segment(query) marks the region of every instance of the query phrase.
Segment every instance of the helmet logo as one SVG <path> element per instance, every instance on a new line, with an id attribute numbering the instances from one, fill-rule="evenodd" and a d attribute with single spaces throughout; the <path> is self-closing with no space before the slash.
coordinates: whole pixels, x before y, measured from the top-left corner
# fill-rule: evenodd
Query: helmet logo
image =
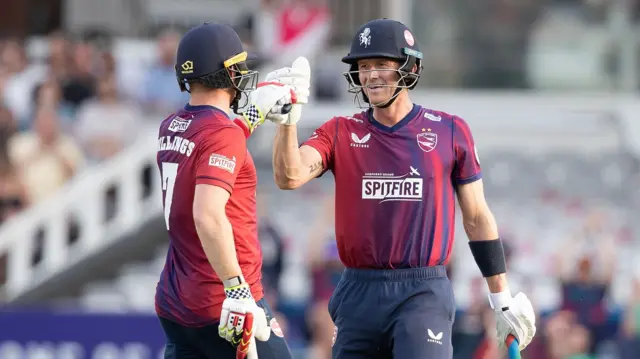
<path id="1" fill-rule="evenodd" d="M 371 37 L 370 32 L 371 34 L 370 28 L 366 27 L 359 35 L 360 45 L 366 48 L 371 45 Z"/>
<path id="2" fill-rule="evenodd" d="M 192 61 L 188 60 L 189 61 L 185 61 L 181 66 L 182 70 L 182 74 L 188 74 L 193 73 L 194 66 Z"/>
<path id="3" fill-rule="evenodd" d="M 405 30 L 404 33 L 404 37 L 406 41 L 409 46 L 413 46 L 415 42 L 414 38 L 410 31 L 409 30 Z"/>

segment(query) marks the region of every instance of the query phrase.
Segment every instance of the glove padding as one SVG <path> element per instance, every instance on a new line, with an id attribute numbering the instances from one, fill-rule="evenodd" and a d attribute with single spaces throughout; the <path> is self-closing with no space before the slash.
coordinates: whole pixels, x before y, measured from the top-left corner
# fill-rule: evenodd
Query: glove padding
<path id="1" fill-rule="evenodd" d="M 268 73 L 265 80 L 269 83 L 278 83 L 290 87 L 295 95 L 295 101 L 289 113 L 281 111 L 274 111 L 267 115 L 267 119 L 277 124 L 288 125 L 294 125 L 300 120 L 302 111 L 302 104 L 307 104 L 310 93 L 310 84 L 311 70 L 308 60 L 304 57 L 298 57 L 293 63 L 291 67 L 285 67 Z"/>
<path id="2" fill-rule="evenodd" d="M 275 82 L 271 83 L 259 83 L 257 89 L 249 93 L 249 102 L 250 106 L 241 115 L 235 122 L 241 126 L 245 132 L 246 137 L 250 136 L 256 128 L 260 126 L 265 120 L 267 116 L 282 112 L 287 110 L 287 105 L 297 102 L 296 95 L 291 87 Z"/>
<path id="3" fill-rule="evenodd" d="M 489 301 L 491 306 L 494 310 L 496 322 L 498 346 L 503 349 L 506 347 L 505 342 L 509 334 L 514 335 L 518 341 L 520 350 L 524 349 L 529 345 L 536 333 L 535 318 L 535 314 L 531 303 L 525 294 L 520 292 L 516 296 L 512 298 L 510 292 L 504 292 L 500 293 L 493 293 L 489 294 Z"/>
<path id="4" fill-rule="evenodd" d="M 256 303 L 250 292 L 249 287 L 245 282 L 242 285 L 230 288 L 225 288 L 225 293 L 227 297 L 222 304 L 222 308 L 219 327 L 219 335 L 237 348 L 237 358 L 244 358 L 247 354 L 254 338 L 261 341 L 268 341 L 271 333 L 271 329 L 268 325 L 266 314 L 263 308 L 259 307 Z"/>

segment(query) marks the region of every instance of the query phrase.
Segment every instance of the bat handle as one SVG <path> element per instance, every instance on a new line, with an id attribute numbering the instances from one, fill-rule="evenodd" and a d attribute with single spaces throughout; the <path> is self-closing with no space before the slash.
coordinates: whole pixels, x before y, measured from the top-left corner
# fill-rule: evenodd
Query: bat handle
<path id="1" fill-rule="evenodd" d="M 259 359 L 258 356 L 256 344 L 256 339 L 254 338 L 252 338 L 247 355 L 247 359 Z"/>
<path id="2" fill-rule="evenodd" d="M 506 346 L 509 359 L 519 359 L 521 358 L 519 348 L 519 344 L 517 339 L 512 335 L 508 335 L 505 341 Z"/>

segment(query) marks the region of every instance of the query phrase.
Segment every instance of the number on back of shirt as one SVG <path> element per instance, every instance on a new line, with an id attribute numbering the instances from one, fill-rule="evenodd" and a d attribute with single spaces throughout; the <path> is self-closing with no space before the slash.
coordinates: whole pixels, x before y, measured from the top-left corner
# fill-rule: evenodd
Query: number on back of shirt
<path id="1" fill-rule="evenodd" d="M 173 196 L 174 189 L 178 168 L 178 163 L 162 162 L 162 167 L 161 171 L 162 179 L 162 189 L 165 193 L 164 200 L 164 214 L 167 231 L 170 227 L 169 221 Z"/>

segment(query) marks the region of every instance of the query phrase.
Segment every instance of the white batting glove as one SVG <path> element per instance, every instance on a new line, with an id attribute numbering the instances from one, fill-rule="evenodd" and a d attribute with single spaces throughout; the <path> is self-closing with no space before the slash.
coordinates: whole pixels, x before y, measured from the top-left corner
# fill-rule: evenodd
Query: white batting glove
<path id="1" fill-rule="evenodd" d="M 295 94 L 291 87 L 275 82 L 271 84 L 267 83 L 259 83 L 257 89 L 249 93 L 249 106 L 247 110 L 242 113 L 240 118 L 236 120 L 236 123 L 240 122 L 241 127 L 245 130 L 245 136 L 250 136 L 253 131 L 263 123 L 268 116 L 283 111 L 286 104 L 290 105 L 295 98 Z"/>
<path id="2" fill-rule="evenodd" d="M 225 288 L 225 293 L 227 297 L 223 302 L 219 327 L 219 335 L 237 348 L 237 358 L 245 358 L 248 352 L 254 338 L 261 341 L 268 341 L 270 336 L 271 330 L 268 324 L 265 311 L 257 305 L 251 293 L 248 283 L 243 283 L 234 287 Z"/>
<path id="3" fill-rule="evenodd" d="M 505 342 L 509 334 L 514 335 L 518 341 L 520 350 L 524 349 L 529 345 L 536 333 L 535 318 L 535 314 L 531 303 L 525 294 L 520 292 L 512 299 L 510 291 L 498 293 L 489 293 L 489 299 L 490 305 L 494 311 L 496 320 L 498 345 L 501 349 L 506 347 Z"/>
<path id="4" fill-rule="evenodd" d="M 307 104 L 310 93 L 311 70 L 308 60 L 304 57 L 298 57 L 293 63 L 291 67 L 287 67 L 276 70 L 267 74 L 265 81 L 269 83 L 277 83 L 291 87 L 295 95 L 295 103 L 288 114 L 282 114 L 282 111 L 275 111 L 267 116 L 267 119 L 277 124 L 288 125 L 294 125 L 300 120 L 302 112 L 302 105 Z"/>

